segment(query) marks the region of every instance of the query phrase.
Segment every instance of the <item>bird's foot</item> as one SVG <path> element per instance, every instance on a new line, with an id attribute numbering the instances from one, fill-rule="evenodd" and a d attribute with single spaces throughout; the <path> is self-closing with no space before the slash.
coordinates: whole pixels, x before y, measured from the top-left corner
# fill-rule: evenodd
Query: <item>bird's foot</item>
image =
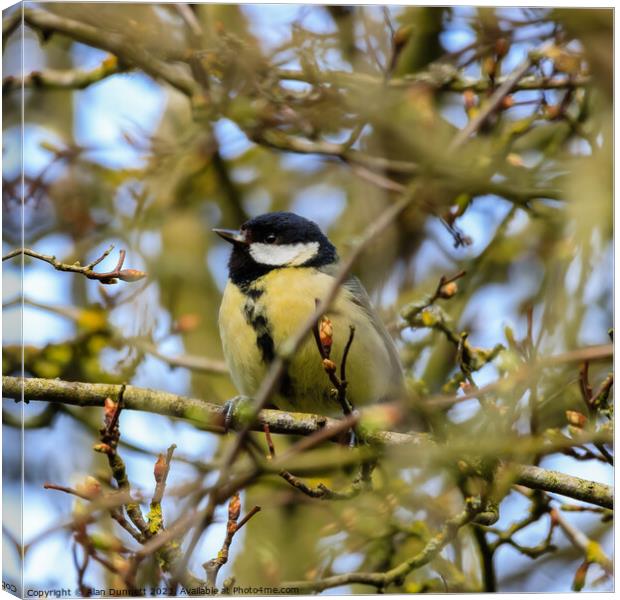
<path id="1" fill-rule="evenodd" d="M 221 411 L 224 417 L 223 421 L 224 433 L 228 433 L 233 427 L 235 419 L 236 413 L 238 413 L 240 406 L 252 401 L 249 397 L 241 395 L 232 398 L 224 403 Z"/>
<path id="2" fill-rule="evenodd" d="M 355 427 L 352 427 L 348 433 L 348 447 L 352 449 L 364 444 L 363 443 L 363 439 L 356 433 Z M 353 408 L 352 413 L 354 416 L 359 417 L 359 412 Z"/>
<path id="3" fill-rule="evenodd" d="M 358 446 L 358 438 L 354 430 L 352 429 L 351 428 L 348 435 L 349 439 L 347 444 L 350 449 L 353 449 Z"/>

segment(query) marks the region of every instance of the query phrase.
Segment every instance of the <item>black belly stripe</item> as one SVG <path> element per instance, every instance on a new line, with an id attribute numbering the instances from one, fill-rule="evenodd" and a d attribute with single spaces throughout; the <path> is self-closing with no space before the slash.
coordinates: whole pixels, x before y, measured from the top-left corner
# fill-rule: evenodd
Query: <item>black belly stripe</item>
<path id="1" fill-rule="evenodd" d="M 286 369 L 280 380 L 279 391 L 283 396 L 289 399 L 293 399 L 295 396 L 294 384 L 287 369 Z"/>
<path id="2" fill-rule="evenodd" d="M 275 346 L 268 321 L 265 315 L 263 307 L 257 304 L 256 300 L 260 298 L 264 292 L 262 289 L 248 286 L 244 291 L 247 298 L 243 309 L 246 321 L 254 330 L 256 334 L 256 343 L 261 355 L 263 361 L 267 364 L 271 363 L 275 357 Z"/>
<path id="3" fill-rule="evenodd" d="M 255 302 L 263 295 L 264 290 L 260 288 L 248 286 L 243 286 L 241 290 L 247 298 L 243 308 L 244 315 L 247 323 L 253 328 L 256 334 L 256 343 L 264 363 L 269 365 L 275 358 L 275 346 L 270 327 L 262 307 Z M 291 398 L 294 397 L 294 388 L 292 380 L 286 369 L 281 379 L 279 387 L 279 391 L 283 396 Z"/>
<path id="4" fill-rule="evenodd" d="M 270 363 L 274 360 L 275 356 L 274 341 L 268 332 L 260 334 L 257 333 L 256 343 L 261 353 L 263 361 L 266 363 Z"/>

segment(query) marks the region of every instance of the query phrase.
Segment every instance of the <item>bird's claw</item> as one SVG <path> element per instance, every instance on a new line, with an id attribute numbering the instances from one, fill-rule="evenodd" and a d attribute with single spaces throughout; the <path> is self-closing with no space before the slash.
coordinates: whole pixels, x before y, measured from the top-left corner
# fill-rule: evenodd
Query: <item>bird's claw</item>
<path id="1" fill-rule="evenodd" d="M 238 408 L 241 403 L 246 402 L 250 400 L 247 396 L 236 396 L 228 400 L 224 403 L 221 411 L 224 417 L 223 424 L 224 429 L 224 433 L 228 433 L 232 427 L 234 418 Z"/>
<path id="2" fill-rule="evenodd" d="M 350 431 L 349 429 L 349 434 L 348 447 L 351 449 L 357 447 L 358 443 L 357 435 L 353 429 L 351 429 Z"/>
<path id="3" fill-rule="evenodd" d="M 348 447 L 352 449 L 357 447 L 363 443 L 363 439 L 357 435 L 355 430 L 355 426 L 349 430 L 348 436 Z M 359 419 L 359 412 L 355 409 L 353 409 L 351 415 Z"/>

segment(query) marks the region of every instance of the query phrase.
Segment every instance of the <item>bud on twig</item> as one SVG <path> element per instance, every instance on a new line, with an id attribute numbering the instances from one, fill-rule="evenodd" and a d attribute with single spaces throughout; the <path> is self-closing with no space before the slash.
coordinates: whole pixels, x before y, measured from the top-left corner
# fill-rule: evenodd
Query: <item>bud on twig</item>
<path id="1" fill-rule="evenodd" d="M 515 105 L 514 104 L 514 99 L 512 95 L 507 95 L 502 99 L 501 104 L 501 108 L 505 110 L 510 108 Z"/>
<path id="2" fill-rule="evenodd" d="M 333 325 L 330 319 L 324 316 L 321 321 L 319 328 L 319 336 L 321 344 L 324 350 L 327 357 L 329 357 L 333 343 Z"/>
<path id="3" fill-rule="evenodd" d="M 463 473 L 467 473 L 471 470 L 469 466 L 466 462 L 462 460 L 458 460 L 457 462 L 457 466 L 459 470 Z"/>
<path id="4" fill-rule="evenodd" d="M 523 167 L 524 163 L 523 159 L 519 154 L 515 153 L 509 153 L 506 157 L 506 161 L 512 166 L 517 167 Z"/>
<path id="5" fill-rule="evenodd" d="M 154 466 L 154 476 L 156 483 L 160 483 L 165 475 L 167 468 L 166 461 L 164 455 L 160 453 Z"/>
<path id="6" fill-rule="evenodd" d="M 323 360 L 323 366 L 326 371 L 335 373 L 337 368 L 335 363 L 331 360 L 327 358 L 326 358 L 324 359 Z"/>
<path id="7" fill-rule="evenodd" d="M 240 496 L 237 491 L 231 498 L 229 503 L 228 510 L 228 514 L 229 528 L 234 524 L 234 528 L 236 529 L 236 524 L 240 515 L 241 504 L 240 501 Z"/>
<path id="8" fill-rule="evenodd" d="M 472 387 L 470 382 L 468 381 L 461 381 L 459 384 L 459 388 L 466 394 L 472 391 Z"/>
<path id="9" fill-rule="evenodd" d="M 201 320 L 200 315 L 193 313 L 187 313 L 179 317 L 173 325 L 172 330 L 176 333 L 185 333 L 190 332 L 196 329 L 200 323 Z"/>
<path id="10" fill-rule="evenodd" d="M 572 585 L 572 590 L 577 592 L 582 590 L 585 584 L 585 581 L 588 570 L 591 563 L 585 559 L 576 570 Z"/>
<path id="11" fill-rule="evenodd" d="M 507 39 L 503 37 L 499 37 L 495 42 L 495 53 L 499 58 L 503 58 L 508 52 L 509 48 L 509 43 Z"/>
<path id="12" fill-rule="evenodd" d="M 558 514 L 556 510 L 557 509 L 553 509 L 549 512 L 551 523 L 551 525 L 554 527 L 559 524 Z"/>
<path id="13" fill-rule="evenodd" d="M 111 454 L 114 452 L 113 451 L 112 447 L 108 444 L 102 443 L 98 443 L 93 446 L 93 451 L 98 452 L 105 454 Z"/>
<path id="14" fill-rule="evenodd" d="M 463 92 L 464 108 L 468 112 L 476 106 L 476 94 L 470 89 L 468 89 Z"/>
<path id="15" fill-rule="evenodd" d="M 104 402 L 104 421 L 106 424 L 110 422 L 112 418 L 113 418 L 117 408 L 117 403 L 113 400 L 111 398 L 107 397 Z"/>
<path id="16" fill-rule="evenodd" d="M 109 55 L 104 59 L 102 64 L 105 69 L 113 69 L 117 68 L 118 64 L 118 58 L 113 55 Z"/>
<path id="17" fill-rule="evenodd" d="M 240 501 L 240 496 L 238 492 L 231 497 L 228 509 L 228 518 L 231 520 L 237 521 L 240 514 L 240 510 L 241 506 Z"/>
<path id="18" fill-rule="evenodd" d="M 95 478 L 91 476 L 87 476 L 84 481 L 77 486 L 77 490 L 85 496 L 89 498 L 93 499 L 100 495 L 102 490 L 100 482 Z"/>
<path id="19" fill-rule="evenodd" d="M 121 280 L 127 282 L 133 282 L 138 281 L 146 277 L 147 273 L 136 269 L 124 269 L 118 273 L 117 277 Z"/>
<path id="20" fill-rule="evenodd" d="M 584 427 L 587 421 L 587 417 L 583 414 L 577 411 L 567 410 L 565 414 L 567 422 L 571 425 L 580 428 L 580 429 Z"/>
<path id="21" fill-rule="evenodd" d="M 390 67 L 392 71 L 396 65 L 402 51 L 409 40 L 413 32 L 413 28 L 411 24 L 407 24 L 400 27 L 394 34 L 392 41 L 392 55 Z"/>
<path id="22" fill-rule="evenodd" d="M 544 109 L 545 115 L 549 120 L 553 120 L 558 118 L 561 114 L 562 107 L 559 103 L 554 105 L 546 105 Z"/>
<path id="23" fill-rule="evenodd" d="M 482 70 L 483 74 L 490 77 L 495 75 L 497 64 L 495 57 L 491 56 L 487 56 L 482 63 Z"/>
<path id="24" fill-rule="evenodd" d="M 456 294 L 458 290 L 458 286 L 456 282 L 452 281 L 452 282 L 447 283 L 440 288 L 439 293 L 439 297 L 444 299 L 448 299 L 452 297 Z"/>

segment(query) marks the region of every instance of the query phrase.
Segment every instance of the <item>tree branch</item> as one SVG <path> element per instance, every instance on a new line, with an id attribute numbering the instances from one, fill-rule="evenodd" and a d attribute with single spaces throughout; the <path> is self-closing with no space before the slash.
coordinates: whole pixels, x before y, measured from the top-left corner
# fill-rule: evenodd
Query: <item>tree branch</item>
<path id="1" fill-rule="evenodd" d="M 613 508 L 613 489 L 603 484 L 570 476 L 559 472 L 530 465 L 521 465 L 515 482 L 532 489 L 537 489 L 555 493 L 598 505 L 607 508 Z"/>
<path id="2" fill-rule="evenodd" d="M 193 79 L 185 74 L 181 68 L 169 64 L 154 57 L 139 44 L 131 43 L 118 33 L 98 28 L 76 20 L 64 17 L 43 10 L 24 9 L 24 20 L 31 27 L 45 33 L 56 32 L 67 36 L 74 40 L 109 52 L 117 56 L 124 61 L 142 69 L 146 73 L 155 79 L 162 79 L 189 97 L 199 94 L 199 87 Z"/>
<path id="3" fill-rule="evenodd" d="M 381 173 L 411 175 L 421 174 L 422 170 L 418 164 L 409 161 L 388 159 L 384 157 L 371 155 L 349 147 L 347 143 L 338 143 L 322 140 L 311 140 L 272 129 L 245 133 L 256 143 L 287 152 L 302 154 L 315 154 L 340 160 L 350 166 L 354 172 L 381 188 L 398 193 L 404 193 L 406 189 L 405 185 L 386 177 Z M 503 182 L 495 181 L 453 168 L 451 164 L 436 163 L 424 166 L 424 173 L 450 183 L 461 192 L 467 192 L 475 196 L 489 194 L 495 194 L 505 198 L 518 205 L 522 205 L 539 198 L 561 200 L 564 194 L 559 187 L 525 186 L 521 183 Z"/>
<path id="4" fill-rule="evenodd" d="M 19 5 L 14 5 L 12 14 L 3 14 L 2 27 L 2 35 L 3 51 L 8 38 L 18 29 L 21 24 L 21 19 L 22 13 Z M 9 9 L 3 12 L 7 13 Z"/>
<path id="5" fill-rule="evenodd" d="M 105 398 L 119 396 L 121 385 L 108 384 L 72 382 L 55 379 L 25 378 L 3 376 L 3 397 L 21 400 L 23 387 L 23 400 L 28 401 L 44 401 L 84 407 L 89 406 L 104 406 Z M 160 391 L 127 385 L 123 394 L 123 409 L 152 413 L 190 421 L 209 431 L 216 433 L 224 433 L 222 405 Z M 259 413 L 257 422 L 252 425 L 252 430 L 263 432 L 263 425 L 268 423 L 271 433 L 299 435 L 309 435 L 329 427 L 337 427 L 341 421 L 320 415 L 264 409 Z M 368 441 L 381 444 L 410 443 L 417 440 L 414 436 L 395 432 L 373 432 L 368 435 Z M 240 429 L 247 421 L 238 414 L 245 411 L 233 411 L 231 428 Z"/>
<path id="6" fill-rule="evenodd" d="M 608 575 L 613 575 L 613 561 L 607 556 L 598 543 L 590 539 L 582 532 L 575 527 L 556 509 L 552 509 L 551 512 L 552 519 L 559 525 L 573 546 L 582 552 L 585 556 L 587 561 L 598 563 Z"/>
<path id="7" fill-rule="evenodd" d="M 134 282 L 143 279 L 147 275 L 145 272 L 134 269 L 122 269 L 126 254 L 125 250 L 119 251 L 119 258 L 116 266 L 114 270 L 106 272 L 97 272 L 92 270 L 110 254 L 114 247 L 112 244 L 100 257 L 88 264 L 83 266 L 78 262 L 71 264 L 63 263 L 57 260 L 55 256 L 41 254 L 29 248 L 20 248 L 13 250 L 2 257 L 2 261 L 10 259 L 23 254 L 48 263 L 55 269 L 59 271 L 76 273 L 83 275 L 89 279 L 98 281 L 102 284 L 116 284 L 118 279 L 127 282 Z"/>
<path id="8" fill-rule="evenodd" d="M 122 386 L 111 384 L 95 384 L 33 378 L 3 377 L 3 397 L 21 400 L 32 401 L 45 401 L 80 406 L 103 406 L 107 397 L 117 398 Z M 134 410 L 164 415 L 190 421 L 209 431 L 223 433 L 223 417 L 221 405 L 177 395 L 128 385 L 123 392 L 123 410 Z M 557 472 L 525 465 L 510 465 L 516 479 L 521 485 L 563 495 L 607 508 L 613 508 L 613 487 Z M 323 429 L 332 428 L 339 431 L 339 421 L 320 415 L 263 409 L 247 429 L 262 432 L 266 423 L 272 433 L 290 434 L 307 436 Z M 412 443 L 433 445 L 427 436 L 384 431 L 370 431 L 364 435 L 367 442 L 384 445 Z M 247 427 L 247 420 L 234 411 L 231 426 L 238 429 Z M 584 442 L 576 439 L 570 442 L 577 445 Z"/>
<path id="9" fill-rule="evenodd" d="M 103 60 L 99 66 L 91 70 L 85 70 L 81 69 L 33 71 L 22 79 L 10 75 L 3 80 L 2 87 L 3 94 L 23 88 L 35 88 L 81 90 L 110 76 L 119 73 L 126 72 L 128 68 L 122 67 L 116 56 L 111 56 Z"/>
<path id="10" fill-rule="evenodd" d="M 282 585 L 298 588 L 302 592 L 312 591 L 319 592 L 326 589 L 354 583 L 360 583 L 373 586 L 381 590 L 392 583 L 401 583 L 408 573 L 427 564 L 437 556 L 441 551 L 456 535 L 461 527 L 470 522 L 480 510 L 480 506 L 474 507 L 468 505 L 462 512 L 446 521 L 441 531 L 429 540 L 419 553 L 386 572 L 364 573 L 346 573 L 315 581 L 290 582 Z"/>
<path id="11" fill-rule="evenodd" d="M 166 363 L 172 367 L 179 367 L 188 369 L 197 372 L 223 374 L 229 373 L 228 367 L 224 361 L 190 354 L 174 355 L 168 355 L 159 351 L 156 344 L 140 338 L 128 338 L 119 336 L 119 340 L 132 346 Z"/>
<path id="12" fill-rule="evenodd" d="M 478 93 L 486 92 L 493 86 L 488 79 L 469 78 L 460 76 L 459 71 L 449 65 L 435 65 L 432 69 L 400 78 L 391 78 L 387 82 L 381 77 L 363 73 L 355 73 L 335 70 L 309 73 L 297 70 L 278 69 L 275 73 L 280 80 L 289 81 L 300 81 L 310 83 L 324 83 L 353 90 L 365 89 L 366 93 L 369 87 L 388 87 L 394 89 L 406 89 L 420 83 L 426 83 L 438 90 L 459 93 L 469 90 Z M 573 87 L 581 87 L 589 85 L 591 79 L 585 75 L 578 75 L 573 77 L 558 77 L 544 78 L 531 76 L 522 78 L 513 87 L 513 91 L 562 89 Z M 495 84 L 500 86 L 506 81 L 507 77 L 496 78 Z"/>

